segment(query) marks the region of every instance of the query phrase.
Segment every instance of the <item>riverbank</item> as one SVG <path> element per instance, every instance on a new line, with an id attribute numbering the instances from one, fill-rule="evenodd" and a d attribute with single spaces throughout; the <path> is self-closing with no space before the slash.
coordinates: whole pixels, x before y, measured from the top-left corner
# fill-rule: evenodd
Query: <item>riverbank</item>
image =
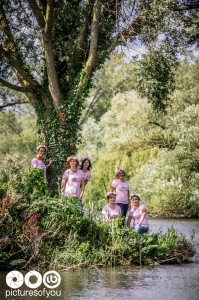
<path id="1" fill-rule="evenodd" d="M 61 277 L 61 282 L 59 288 L 62 294 L 62 298 L 70 300 L 89 300 L 106 298 L 108 300 L 123 298 L 130 300 L 133 298 L 140 300 L 144 298 L 147 300 L 157 300 L 161 297 L 162 300 L 190 300 L 198 300 L 199 290 L 198 282 L 199 272 L 199 220 L 194 219 L 192 220 L 183 220 L 169 219 L 149 219 L 150 227 L 150 231 L 155 232 L 160 231 L 164 234 L 169 228 L 173 227 L 176 231 L 184 234 L 188 240 L 192 239 L 192 233 L 194 232 L 195 245 L 194 249 L 196 250 L 195 259 L 195 263 L 177 264 L 170 264 L 155 266 L 120 266 L 105 268 L 79 268 L 74 270 L 73 268 L 63 271 L 56 269 L 59 273 Z M 0 299 L 5 299 L 5 292 L 8 288 L 5 278 L 9 271 L 0 271 Z M 31 268 L 19 271 L 25 276 Z M 21 289 L 27 289 L 24 283 Z M 26 297 L 26 300 L 32 300 L 32 297 Z M 42 276 L 46 271 L 40 270 Z M 19 297 L 18 300 L 23 300 L 25 297 Z M 52 299 L 61 299 L 56 296 Z M 45 286 L 41 285 L 42 291 Z"/>
<path id="2" fill-rule="evenodd" d="M 106 225 L 101 222 L 82 216 L 78 206 L 75 200 L 67 198 L 55 198 L 43 196 L 29 204 L 21 200 L 10 203 L 8 207 L 0 215 L 0 229 L 1 265 L 8 268 L 29 269 L 61 269 L 85 267 L 100 267 L 125 265 L 152 265 L 188 262 L 194 254 L 193 246 L 191 242 L 171 228 L 161 235 L 157 232 L 141 235 L 126 227 L 122 227 L 121 220 L 117 220 L 116 222 Z"/>

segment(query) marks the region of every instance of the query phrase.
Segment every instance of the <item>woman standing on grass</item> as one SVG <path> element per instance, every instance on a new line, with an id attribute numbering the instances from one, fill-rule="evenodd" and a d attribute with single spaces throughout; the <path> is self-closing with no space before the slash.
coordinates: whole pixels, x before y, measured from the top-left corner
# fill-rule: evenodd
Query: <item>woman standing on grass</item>
<path id="1" fill-rule="evenodd" d="M 122 215 L 124 218 L 126 217 L 129 206 L 129 185 L 125 178 L 125 171 L 122 169 L 120 167 L 116 173 L 116 176 L 114 181 L 113 181 L 110 188 L 110 192 L 116 192 L 116 203 L 121 209 Z"/>
<path id="2" fill-rule="evenodd" d="M 67 165 L 68 169 L 64 172 L 62 179 L 61 190 L 62 195 L 65 196 L 69 196 L 74 197 L 78 200 L 78 204 L 81 206 L 82 205 L 82 201 L 81 201 L 84 191 L 84 184 L 83 171 L 78 168 L 79 164 L 79 162 L 76 156 L 70 156 L 67 161 Z"/>
<path id="3" fill-rule="evenodd" d="M 104 223 L 111 223 L 109 222 L 113 221 L 120 216 L 122 216 L 121 208 L 115 203 L 116 201 L 116 194 L 113 192 L 108 192 L 106 196 L 107 196 L 108 204 L 104 206 L 102 210 L 103 220 Z"/>
<path id="4" fill-rule="evenodd" d="M 131 220 L 133 219 L 134 223 L 133 225 L 133 229 L 138 231 L 140 234 L 147 233 L 149 230 L 149 225 L 147 219 L 147 211 L 144 205 L 142 204 L 140 204 L 140 196 L 137 194 L 131 194 L 132 208 L 129 213 L 128 219 L 127 222 L 127 226 L 130 227 Z"/>

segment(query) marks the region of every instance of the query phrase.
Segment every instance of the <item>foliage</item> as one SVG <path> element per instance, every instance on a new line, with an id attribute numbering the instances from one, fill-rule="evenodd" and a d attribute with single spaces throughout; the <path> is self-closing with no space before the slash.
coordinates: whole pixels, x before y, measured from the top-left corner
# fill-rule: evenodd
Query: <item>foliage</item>
<path id="1" fill-rule="evenodd" d="M 196 119 L 198 107 L 193 106 L 186 109 L 183 113 L 172 120 L 172 132 L 165 134 L 166 139 L 170 139 L 167 143 L 173 140 L 173 150 L 168 151 L 162 150 L 158 159 L 153 160 L 151 163 L 144 165 L 138 170 L 132 179 L 131 184 L 141 193 L 151 212 L 161 214 L 181 214 L 187 216 L 194 216 L 198 217 L 198 213 L 199 205 L 197 188 L 198 174 L 198 163 L 199 159 L 197 150 L 198 146 L 198 129 L 196 125 Z M 183 116 L 183 119 L 179 118 Z"/>
<path id="2" fill-rule="evenodd" d="M 11 204 L 9 208 L 0 212 L 0 219 L 1 253 L 0 260 L 5 266 L 10 267 L 14 266 L 20 268 L 32 267 L 37 269 L 60 268 L 65 269 L 69 267 L 107 266 L 124 265 L 149 265 L 165 262 L 183 262 L 188 260 L 193 254 L 192 245 L 179 235 L 172 229 L 164 235 L 160 237 L 157 233 L 140 235 L 128 228 L 122 226 L 119 219 L 114 222 L 107 225 L 100 221 L 96 222 L 93 220 L 82 215 L 75 199 L 69 198 L 54 198 L 45 196 L 33 200 L 31 204 L 25 207 L 22 201 L 15 202 L 15 208 L 18 204 L 18 209 L 13 209 Z"/>
<path id="3" fill-rule="evenodd" d="M 110 110 L 102 116 L 101 120 L 97 124 L 91 119 L 83 126 L 83 137 L 86 136 L 83 142 L 79 149 L 79 153 L 86 153 L 91 156 L 93 161 L 92 178 L 86 187 L 84 198 L 84 202 L 86 206 L 91 202 L 95 203 L 95 207 L 102 207 L 105 203 L 105 195 L 109 188 L 118 167 L 122 167 L 125 169 L 130 185 L 131 192 L 136 192 L 141 194 L 142 201 L 147 204 L 150 213 L 169 216 L 178 215 L 189 217 L 198 217 L 198 194 L 197 190 L 198 170 L 198 66 L 198 62 L 193 62 L 184 61 L 175 73 L 176 88 L 174 92 L 170 94 L 171 103 L 166 112 L 167 114 L 153 111 L 150 104 L 145 99 L 141 99 L 134 91 L 118 94 L 112 98 Z M 93 133 L 91 130 L 91 124 L 93 124 Z M 96 140 L 92 137 L 96 133 Z"/>
<path id="4" fill-rule="evenodd" d="M 107 60 L 101 68 L 95 72 L 92 84 L 92 87 L 89 92 L 89 95 L 85 104 L 85 108 L 82 114 L 82 118 L 81 123 L 83 123 L 83 126 L 88 117 L 93 118 L 97 121 L 110 109 L 111 105 L 111 100 L 116 94 L 125 92 L 134 89 L 136 85 L 136 64 L 133 62 L 126 62 L 124 54 L 119 54 L 115 53 L 111 55 L 110 60 Z"/>
<path id="5" fill-rule="evenodd" d="M 36 126 L 36 121 L 34 117 L 22 112 L 20 113 L 8 111 L 6 112 L 0 112 L 0 161 L 2 161 L 6 154 L 10 154 L 19 153 L 24 162 L 28 165 L 36 148 L 37 139 Z"/>
<path id="6" fill-rule="evenodd" d="M 128 228 L 122 226 L 122 220 L 119 218 L 115 221 L 109 224 L 103 224 L 102 217 L 98 212 L 94 215 L 94 210 L 85 211 L 84 217 L 74 197 L 53 197 L 46 193 L 44 189 L 44 176 L 40 177 L 38 170 L 30 170 L 24 174 L 20 168 L 19 160 L 8 157 L 5 163 L 6 167 L 0 181 L 6 188 L 6 198 L 2 198 L 2 204 L 0 212 L 0 246 L 1 250 L 0 261 L 4 267 L 31 268 L 43 269 L 50 268 L 61 268 L 89 266 L 141 265 L 155 264 L 165 262 L 180 262 L 187 261 L 193 254 L 192 246 L 185 238 L 180 236 L 172 229 L 162 236 L 155 233 L 149 235 L 145 234 L 142 236 Z M 18 171 L 18 176 L 14 177 L 14 172 Z"/>
<path id="7" fill-rule="evenodd" d="M 2 43 L 0 49 L 0 57 L 2 62 L 0 70 L 1 74 L 0 83 L 7 88 L 23 93 L 34 108 L 37 116 L 40 141 L 48 146 L 48 157 L 53 157 L 54 163 L 49 170 L 48 176 L 51 189 L 57 192 L 57 181 L 64 168 L 64 162 L 68 156 L 75 153 L 80 140 L 79 129 L 79 122 L 83 105 L 88 93 L 93 73 L 100 67 L 118 43 L 122 42 L 119 37 L 117 22 L 121 17 L 123 9 L 123 1 L 108 1 L 68 1 L 53 1 L 49 3 L 45 1 L 40 4 L 32 2 L 17 1 L 1 1 L 0 7 L 1 33 Z M 123 22 L 124 27 L 128 28 L 128 19 Z M 20 33 L 23 26 L 24 31 Z"/>
<path id="8" fill-rule="evenodd" d="M 31 199 L 35 199 L 43 196 L 46 192 L 46 183 L 44 177 L 44 171 L 40 169 L 34 169 L 24 168 L 24 162 L 20 158 L 19 154 L 13 155 L 6 155 L 0 166 L 1 172 L 0 179 L 1 195 L 1 199 L 9 196 L 10 202 L 16 203 L 12 205 L 17 205 L 17 200 L 23 200 L 21 201 L 27 203 L 31 202 Z"/>
<path id="9" fill-rule="evenodd" d="M 85 124 L 83 131 L 83 144 L 80 148 L 79 153 L 88 153 L 91 158 L 95 163 L 92 172 L 92 181 L 87 185 L 84 197 L 84 202 L 93 201 L 95 198 L 97 202 L 95 205 L 100 206 L 104 203 L 104 196 L 109 189 L 110 185 L 114 178 L 115 171 L 120 167 L 124 168 L 127 174 L 127 179 L 131 177 L 133 172 L 135 172 L 141 165 L 157 155 L 159 151 L 157 147 L 149 148 L 147 144 L 148 132 L 150 125 L 151 115 L 153 115 L 150 104 L 148 104 L 146 100 L 139 97 L 135 91 L 132 91 L 121 94 L 117 94 L 112 100 L 111 105 L 111 110 L 104 114 L 99 123 L 94 125 L 95 135 L 97 142 L 93 137 L 92 130 L 89 131 L 91 119 Z"/>
<path id="10" fill-rule="evenodd" d="M 46 2 L 13 0 L 8 1 L 2 0 L 0 4 L 0 31 L 1 38 L 0 53 L 1 65 L 0 70 L 3 100 L 3 108 L 8 104 L 12 105 L 17 102 L 21 103 L 27 99 L 35 109 L 40 137 L 40 141 L 48 145 L 48 155 L 54 159 L 54 163 L 50 169 L 48 176 L 51 189 L 57 192 L 57 182 L 64 168 L 64 162 L 67 156 L 75 153 L 81 137 L 79 131 L 80 120 L 87 118 L 87 108 L 83 105 L 89 93 L 94 72 L 97 80 L 100 76 L 97 72 L 118 45 L 136 46 L 136 40 L 147 48 L 149 55 L 141 64 L 139 84 L 140 91 L 149 98 L 155 108 L 160 109 L 165 107 L 168 94 L 173 88 L 173 65 L 178 59 L 177 55 L 197 40 L 197 10 L 180 10 L 175 0 L 159 1 L 112 1 L 56 1 Z M 130 80 L 134 75 L 130 65 L 126 64 L 124 71 L 129 79 L 123 84 L 123 71 L 120 64 L 111 65 L 104 79 L 107 83 L 105 88 L 96 93 L 91 93 L 91 98 L 99 103 L 90 109 L 95 119 L 99 120 L 102 115 L 110 106 L 110 98 L 117 92 L 131 89 L 134 85 L 134 80 Z M 108 88 L 109 74 L 113 71 L 119 73 L 112 90 Z M 8 89 L 16 91 L 15 95 L 8 98 Z M 85 118 L 81 119 L 81 112 L 85 107 Z M 103 98 L 103 91 L 107 91 L 107 95 Z M 194 29 L 192 33 L 188 32 L 190 28 Z M 100 72 L 103 77 L 105 69 Z"/>
<path id="11" fill-rule="evenodd" d="M 146 47 L 144 57 L 140 62 L 138 89 L 142 96 L 147 96 L 149 101 L 152 103 L 154 109 L 164 111 L 170 101 L 170 93 L 174 90 L 175 78 L 174 74 L 180 60 L 180 57 L 185 54 L 188 48 L 198 41 L 198 35 L 195 29 L 196 24 L 195 19 L 198 18 L 198 9 L 189 9 L 189 3 L 182 8 L 181 1 L 172 0 L 148 1 L 139 0 L 136 7 L 138 14 L 142 7 L 142 14 L 141 14 L 143 22 L 140 32 L 139 39 Z M 191 33 L 190 27 L 191 27 L 194 33 Z"/>
<path id="12" fill-rule="evenodd" d="M 138 78 L 137 89 L 143 97 L 147 96 L 148 100 L 152 103 L 154 110 L 161 111 L 165 111 L 170 93 L 174 90 L 174 72 L 175 62 L 172 56 L 164 53 L 161 48 L 161 50 L 157 50 L 145 56 L 140 62 L 140 67 L 138 73 Z"/>

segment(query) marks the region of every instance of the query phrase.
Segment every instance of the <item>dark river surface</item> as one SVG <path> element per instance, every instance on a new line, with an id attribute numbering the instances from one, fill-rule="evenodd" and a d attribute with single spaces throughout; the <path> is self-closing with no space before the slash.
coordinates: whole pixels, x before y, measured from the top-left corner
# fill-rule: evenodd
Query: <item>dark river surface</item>
<path id="1" fill-rule="evenodd" d="M 52 289 L 49 289 L 42 284 L 37 290 L 40 290 L 40 294 L 34 295 L 22 294 L 32 290 L 23 285 L 20 289 L 24 292 L 20 295 L 16 293 L 19 289 L 10 289 L 6 283 L 6 278 L 7 272 L 0 272 L 0 300 L 9 299 L 23 300 L 44 299 L 59 299 L 70 300 L 74 299 L 89 300 L 95 299 L 110 300 L 131 300 L 199 300 L 199 220 L 157 219 L 149 219 L 150 231 L 158 231 L 163 233 L 171 226 L 188 237 L 188 239 L 193 239 L 195 246 L 196 253 L 191 263 L 179 265 L 169 265 L 150 267 L 118 267 L 114 268 L 90 269 L 69 270 L 64 272 L 58 272 L 61 276 L 61 284 L 56 288 L 57 296 Z M 11 291 L 15 291 L 15 295 L 11 294 Z M 23 272 L 24 276 L 29 271 Z"/>

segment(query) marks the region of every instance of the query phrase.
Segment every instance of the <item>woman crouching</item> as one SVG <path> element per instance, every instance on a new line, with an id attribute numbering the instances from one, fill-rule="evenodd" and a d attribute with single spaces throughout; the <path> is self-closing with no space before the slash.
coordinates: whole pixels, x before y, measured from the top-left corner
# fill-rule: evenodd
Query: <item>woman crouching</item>
<path id="1" fill-rule="evenodd" d="M 116 199 L 116 193 L 112 192 L 108 192 L 106 195 L 108 202 L 108 204 L 103 207 L 102 212 L 103 218 L 103 222 L 107 224 L 113 221 L 120 216 L 122 216 L 121 208 L 115 203 Z"/>
<path id="2" fill-rule="evenodd" d="M 147 219 L 147 211 L 144 205 L 142 204 L 140 204 L 140 198 L 138 194 L 131 194 L 131 202 L 133 207 L 132 208 L 129 213 L 128 219 L 127 222 L 127 226 L 130 227 L 131 220 L 133 219 L 134 224 L 133 225 L 133 229 L 138 231 L 140 234 L 147 233 L 149 230 L 149 225 Z"/>

